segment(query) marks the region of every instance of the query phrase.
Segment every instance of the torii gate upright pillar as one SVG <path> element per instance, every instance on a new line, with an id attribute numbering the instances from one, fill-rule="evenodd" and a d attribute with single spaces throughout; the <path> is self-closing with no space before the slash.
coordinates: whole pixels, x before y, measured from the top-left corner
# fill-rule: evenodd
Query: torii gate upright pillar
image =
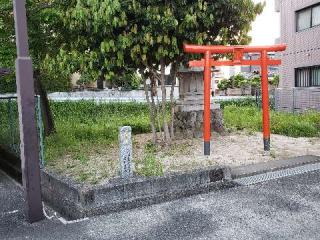
<path id="1" fill-rule="evenodd" d="M 211 67 L 214 66 L 223 66 L 246 65 L 259 65 L 261 68 L 261 79 L 262 99 L 263 121 L 263 133 L 264 151 L 270 151 L 270 130 L 269 103 L 268 80 L 268 65 L 277 65 L 281 64 L 281 60 L 268 58 L 268 52 L 277 52 L 286 50 L 286 45 L 260 46 L 259 47 L 253 46 L 212 46 L 190 45 L 184 45 L 184 51 L 188 53 L 193 53 L 204 54 L 204 59 L 197 61 L 190 61 L 188 66 L 195 67 L 204 67 L 204 122 L 203 126 L 204 148 L 204 155 L 210 155 L 210 142 L 211 128 L 210 111 Z M 233 60 L 214 60 L 212 54 L 233 54 Z M 260 53 L 260 59 L 256 60 L 249 60 L 243 59 L 244 53 Z"/>
<path id="2" fill-rule="evenodd" d="M 204 76 L 204 122 L 203 120 L 204 127 L 203 125 L 204 131 L 203 135 L 204 139 L 204 155 L 210 155 L 210 151 L 211 125 L 210 114 L 211 116 L 210 103 L 210 99 L 211 95 L 210 91 L 211 87 L 211 69 L 210 60 L 211 56 L 209 51 L 208 50 L 205 54 Z"/>
<path id="3" fill-rule="evenodd" d="M 266 151 L 270 151 L 270 123 L 269 104 L 269 93 L 268 84 L 269 86 L 268 77 L 268 65 L 267 61 L 268 59 L 268 55 L 266 50 L 261 51 L 261 83 L 262 99 L 263 119 L 263 134 L 264 150 Z"/>

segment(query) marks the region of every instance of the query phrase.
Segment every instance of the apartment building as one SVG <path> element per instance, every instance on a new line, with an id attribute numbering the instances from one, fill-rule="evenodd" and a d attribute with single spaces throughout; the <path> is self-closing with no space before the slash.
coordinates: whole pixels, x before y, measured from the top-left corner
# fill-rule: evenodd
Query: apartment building
<path id="1" fill-rule="evenodd" d="M 299 112 L 311 109 L 320 111 L 320 0 L 276 0 L 276 10 L 280 11 L 281 25 L 281 31 L 280 42 L 287 44 L 287 49 L 281 56 L 283 62 L 280 68 L 280 80 L 279 87 L 276 91 L 276 108 L 281 111 Z"/>

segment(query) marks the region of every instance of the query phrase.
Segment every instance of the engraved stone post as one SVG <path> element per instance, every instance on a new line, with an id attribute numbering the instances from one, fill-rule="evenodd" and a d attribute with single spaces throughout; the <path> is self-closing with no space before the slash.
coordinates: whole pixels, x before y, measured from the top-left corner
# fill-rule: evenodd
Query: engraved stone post
<path id="1" fill-rule="evenodd" d="M 127 179 L 133 176 L 133 172 L 132 167 L 133 169 L 132 160 L 132 148 L 131 131 L 132 131 L 130 126 L 119 127 L 119 133 L 120 153 L 120 171 L 121 177 Z"/>

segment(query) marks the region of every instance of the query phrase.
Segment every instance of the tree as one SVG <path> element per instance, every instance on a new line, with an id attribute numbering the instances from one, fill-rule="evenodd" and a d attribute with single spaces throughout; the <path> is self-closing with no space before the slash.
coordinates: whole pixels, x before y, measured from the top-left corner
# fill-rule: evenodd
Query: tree
<path id="1" fill-rule="evenodd" d="M 269 78 L 269 84 L 274 86 L 277 87 L 279 86 L 280 77 L 279 74 L 275 74 L 270 80 Z"/>
<path id="2" fill-rule="evenodd" d="M 6 14 L 2 14 L 8 9 L 12 9 L 12 2 L 7 0 L 0 0 L 0 13 L 1 11 L 0 20 L 0 67 L 10 69 L 11 74 L 0 78 L 0 93 L 7 92 L 11 92 L 15 91 L 15 87 L 14 74 L 12 74 L 13 70 L 14 63 L 16 56 L 16 52 L 14 38 L 14 33 L 12 28 L 13 26 L 13 19 L 10 15 Z"/>
<path id="3" fill-rule="evenodd" d="M 65 26 L 73 39 L 61 47 L 60 55 L 52 62 L 59 62 L 65 70 L 70 72 L 78 70 L 89 72 L 94 76 L 110 79 L 116 75 L 123 74 L 131 69 L 138 69 L 144 78 L 144 83 L 151 112 L 151 125 L 154 135 L 154 142 L 156 138 L 155 118 L 156 114 L 155 105 L 157 94 L 154 90 L 159 79 L 162 91 L 161 102 L 161 112 L 162 128 L 164 132 L 164 141 L 168 143 L 173 136 L 173 121 L 174 109 L 173 88 L 175 81 L 173 82 L 170 94 L 171 110 L 170 132 L 166 116 L 166 108 L 165 67 L 171 66 L 171 76 L 174 80 L 181 64 L 185 64 L 190 56 L 183 53 L 183 43 L 206 44 L 247 44 L 250 40 L 248 34 L 252 22 L 263 9 L 263 4 L 254 4 L 252 0 L 212 0 L 208 1 L 200 0 L 195 1 L 179 0 L 134 0 L 130 1 L 110 0 L 72 0 L 65 8 L 63 17 Z M 150 78 L 150 86 L 145 82 Z"/>
<path id="4" fill-rule="evenodd" d="M 251 86 L 256 88 L 260 88 L 261 84 L 261 77 L 256 75 L 254 76 L 249 80 L 251 80 L 250 83 L 251 81 Z"/>
<path id="5" fill-rule="evenodd" d="M 231 83 L 230 79 L 222 79 L 218 84 L 218 86 L 217 86 L 219 90 L 224 91 L 225 91 L 229 88 L 231 88 Z"/>
<path id="6" fill-rule="evenodd" d="M 248 78 L 247 78 L 242 74 L 239 74 L 232 76 L 230 79 L 232 87 L 233 88 L 240 88 L 247 87 L 251 84 L 248 82 L 250 82 Z"/>
<path id="7" fill-rule="evenodd" d="M 59 12 L 60 11 L 56 0 L 27 0 L 26 2 L 28 22 L 28 29 L 30 52 L 33 62 L 34 68 L 42 71 L 41 74 L 45 74 L 43 67 L 43 61 L 47 53 L 52 53 L 57 54 L 61 45 L 65 40 L 68 34 L 64 31 L 62 19 Z M 14 64 L 16 56 L 15 36 L 13 12 L 13 4 L 12 0 L 0 0 L 0 9 L 1 13 L 0 18 L 0 65 L 4 66 L 14 71 Z"/>
<path id="8" fill-rule="evenodd" d="M 26 4 L 28 23 L 28 29 L 30 50 L 30 54 L 32 58 L 34 67 L 35 87 L 35 92 L 40 95 L 42 107 L 45 132 L 47 136 L 55 131 L 54 124 L 45 88 L 43 85 L 45 78 L 48 77 L 43 63 L 47 54 L 50 53 L 56 55 L 59 48 L 66 38 L 68 34 L 63 29 L 63 23 L 57 3 L 59 1 L 51 0 L 27 0 Z M 0 64 L 13 70 L 14 68 L 14 60 L 16 57 L 15 38 L 12 0 L 0 0 L 0 10 L 1 14 L 0 19 Z M 8 81 L 11 87 L 6 90 L 15 91 L 15 83 L 14 76 L 12 76 Z M 57 71 L 55 76 L 59 75 L 59 71 Z"/>
<path id="9" fill-rule="evenodd" d="M 250 78 L 245 77 L 242 73 L 232 76 L 228 79 L 224 79 L 219 82 L 218 86 L 219 90 L 225 91 L 226 90 L 229 88 L 241 88 L 241 90 L 243 90 L 248 87 L 252 86 L 252 79 Z"/>
<path id="10" fill-rule="evenodd" d="M 138 74 L 134 72 L 129 72 L 117 78 L 113 78 L 116 80 L 112 81 L 113 82 L 114 86 L 119 87 L 124 90 L 134 90 L 139 89 L 142 83 L 142 77 Z"/>

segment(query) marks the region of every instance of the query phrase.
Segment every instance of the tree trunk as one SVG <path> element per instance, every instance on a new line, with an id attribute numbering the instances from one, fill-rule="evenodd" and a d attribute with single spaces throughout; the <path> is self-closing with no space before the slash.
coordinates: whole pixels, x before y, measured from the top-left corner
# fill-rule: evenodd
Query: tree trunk
<path id="1" fill-rule="evenodd" d="M 152 79 L 152 99 L 154 106 L 155 107 L 157 116 L 156 115 L 158 127 L 161 138 L 164 140 L 164 137 L 162 133 L 162 130 L 160 118 L 161 117 L 160 110 L 160 103 L 158 95 L 157 86 L 157 78 L 156 80 L 153 76 Z M 156 96 L 157 101 L 156 105 L 154 101 L 154 96 Z"/>
<path id="2" fill-rule="evenodd" d="M 172 81 L 170 93 L 170 111 L 171 109 L 170 118 L 170 131 L 171 139 L 174 139 L 174 116 L 175 112 L 174 93 L 174 89 L 176 84 L 177 70 L 177 66 L 179 66 L 179 64 L 175 63 L 173 63 L 171 67 L 171 71 L 170 74 L 172 78 Z"/>
<path id="3" fill-rule="evenodd" d="M 41 111 L 44 128 L 45 137 L 46 136 L 48 136 L 54 133 L 55 133 L 55 126 L 51 110 L 46 90 L 44 88 L 41 83 L 39 71 L 35 71 L 35 79 L 34 83 L 35 87 L 35 94 L 40 96 L 41 107 Z"/>
<path id="4" fill-rule="evenodd" d="M 103 84 L 104 80 L 104 75 L 102 74 L 98 77 L 97 82 L 97 88 L 103 90 L 104 88 Z"/>
<path id="5" fill-rule="evenodd" d="M 157 134 L 155 126 L 155 114 L 154 107 L 152 105 L 151 100 L 150 102 L 149 91 L 146 83 L 146 79 L 144 79 L 144 91 L 145 89 L 146 100 L 149 106 L 150 118 L 150 124 L 153 136 L 153 138 L 152 138 L 154 145 L 157 141 Z"/>
<path id="6" fill-rule="evenodd" d="M 165 62 L 163 57 L 160 61 L 161 67 L 161 82 L 162 100 L 162 113 L 163 127 L 165 142 L 167 143 L 171 143 L 171 140 L 168 125 L 166 118 L 166 96 L 165 79 Z"/>

